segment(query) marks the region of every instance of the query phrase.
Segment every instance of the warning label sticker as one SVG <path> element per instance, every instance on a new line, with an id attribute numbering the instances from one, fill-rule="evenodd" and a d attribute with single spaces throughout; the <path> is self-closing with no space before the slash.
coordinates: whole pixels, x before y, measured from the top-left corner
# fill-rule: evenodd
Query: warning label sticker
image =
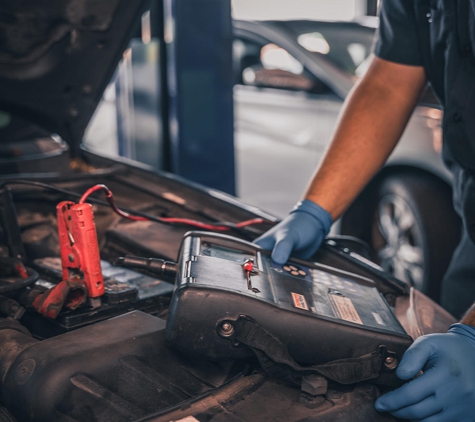
<path id="1" fill-rule="evenodd" d="M 293 303 L 295 307 L 301 309 L 305 310 L 309 310 L 306 299 L 305 298 L 303 295 L 292 292 L 291 292 Z"/>
<path id="2" fill-rule="evenodd" d="M 364 325 L 360 318 L 350 298 L 345 297 L 331 294 L 330 296 L 336 316 L 344 320 L 362 325 Z"/>

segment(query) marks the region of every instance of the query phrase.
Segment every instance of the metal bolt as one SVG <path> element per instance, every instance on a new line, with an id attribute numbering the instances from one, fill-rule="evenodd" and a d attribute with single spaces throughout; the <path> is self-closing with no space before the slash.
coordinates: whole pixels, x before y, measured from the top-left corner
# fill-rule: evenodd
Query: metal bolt
<path id="1" fill-rule="evenodd" d="M 220 331 L 223 336 L 231 336 L 234 331 L 234 328 L 232 324 L 228 322 L 225 322 L 221 324 Z"/>
<path id="2" fill-rule="evenodd" d="M 68 254 L 68 259 L 72 264 L 75 260 L 75 259 L 73 255 L 71 254 L 69 256 Z"/>
<path id="3" fill-rule="evenodd" d="M 397 367 L 398 365 L 398 359 L 394 357 L 390 356 L 389 356 L 387 357 L 386 357 L 384 362 L 385 366 L 389 369 L 393 369 Z"/>
<path id="4" fill-rule="evenodd" d="M 322 395 L 326 394 L 328 386 L 328 380 L 322 376 L 312 374 L 303 377 L 302 381 L 301 386 L 302 391 L 308 394 L 313 396 Z"/>

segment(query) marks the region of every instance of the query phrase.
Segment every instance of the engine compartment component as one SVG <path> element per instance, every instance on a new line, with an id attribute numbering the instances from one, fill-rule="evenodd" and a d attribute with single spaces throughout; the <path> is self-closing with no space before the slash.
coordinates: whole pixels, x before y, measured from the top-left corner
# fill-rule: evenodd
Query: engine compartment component
<path id="1" fill-rule="evenodd" d="M 31 336 L 12 329 L 0 329 L 0 343 L 5 346 L 0 354 L 1 372 L 3 376 L 2 399 L 10 411 L 20 420 L 51 421 L 100 421 L 111 420 L 119 422 L 139 419 L 155 411 L 175 406 L 182 402 L 199 396 L 223 384 L 233 373 L 233 365 L 220 365 L 196 360 L 190 361 L 169 350 L 163 341 L 165 324 L 164 320 L 136 311 L 65 334 L 41 341 L 34 340 Z"/>
<path id="2" fill-rule="evenodd" d="M 105 292 L 99 307 L 81 307 L 75 310 L 64 310 L 55 319 L 39 317 L 35 312 L 28 311 L 22 320 L 23 324 L 39 338 L 48 338 L 80 328 L 113 317 L 135 310 L 139 310 L 155 315 L 159 315 L 167 310 L 174 287 L 171 283 L 154 277 L 131 270 L 115 266 L 105 261 L 101 261 Z M 61 263 L 60 258 L 51 257 L 37 259 L 32 264 L 42 276 L 38 282 L 39 288 L 49 289 L 55 286 L 61 279 Z"/>

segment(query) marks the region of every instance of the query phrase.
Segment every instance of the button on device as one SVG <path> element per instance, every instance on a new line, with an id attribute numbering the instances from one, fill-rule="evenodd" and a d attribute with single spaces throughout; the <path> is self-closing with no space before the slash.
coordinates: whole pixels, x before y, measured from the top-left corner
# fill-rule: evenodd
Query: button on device
<path id="1" fill-rule="evenodd" d="M 288 273 L 294 276 L 299 277 L 306 277 L 308 273 L 296 265 L 291 265 L 287 264 L 289 265 L 284 265 L 282 268 Z"/>

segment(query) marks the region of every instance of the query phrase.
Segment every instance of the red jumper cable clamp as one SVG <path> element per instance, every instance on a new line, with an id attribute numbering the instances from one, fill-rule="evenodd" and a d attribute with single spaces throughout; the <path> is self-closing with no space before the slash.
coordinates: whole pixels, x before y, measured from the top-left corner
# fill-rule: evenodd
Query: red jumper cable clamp
<path id="1" fill-rule="evenodd" d="M 102 303 L 100 298 L 104 293 L 104 282 L 101 269 L 99 249 L 91 203 L 76 203 L 69 201 L 65 201 L 56 205 L 63 279 L 59 284 L 35 298 L 33 305 L 38 312 L 50 318 L 55 318 L 64 306 L 69 309 L 75 309 L 89 300 L 89 306 L 98 307 Z"/>

